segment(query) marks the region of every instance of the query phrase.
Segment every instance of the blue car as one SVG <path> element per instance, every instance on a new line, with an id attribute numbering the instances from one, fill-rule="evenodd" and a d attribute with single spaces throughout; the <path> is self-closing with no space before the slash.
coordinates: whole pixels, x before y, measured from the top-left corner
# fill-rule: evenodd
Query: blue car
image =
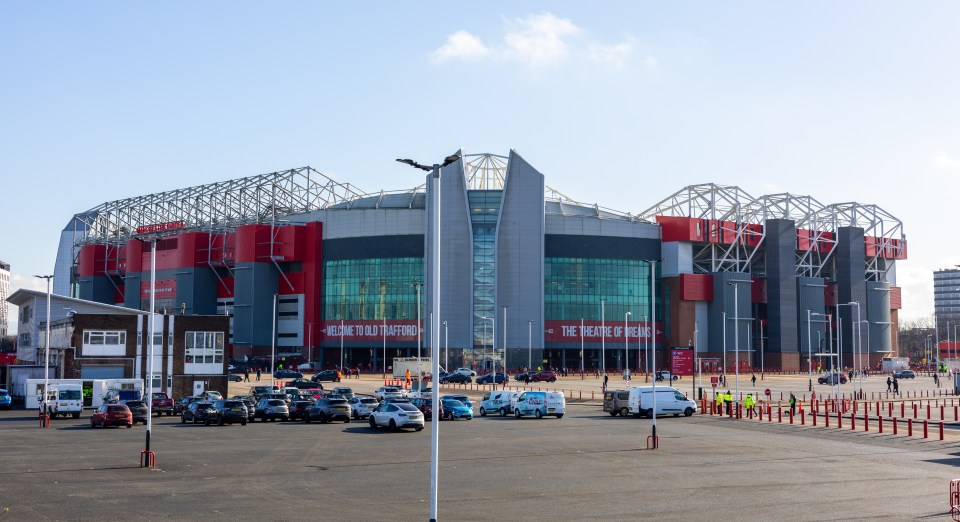
<path id="1" fill-rule="evenodd" d="M 460 419 L 465 419 L 469 420 L 473 418 L 473 410 L 458 400 L 450 399 L 442 400 L 442 418 L 451 420 Z"/>
<path id="2" fill-rule="evenodd" d="M 473 405 L 469 398 L 465 395 L 445 395 L 440 397 L 440 401 L 453 400 L 459 401 L 472 410 L 473 409 Z"/>
<path id="3" fill-rule="evenodd" d="M 0 389 L 0 409 L 9 410 L 12 406 L 12 399 L 8 391 L 4 389 Z"/>

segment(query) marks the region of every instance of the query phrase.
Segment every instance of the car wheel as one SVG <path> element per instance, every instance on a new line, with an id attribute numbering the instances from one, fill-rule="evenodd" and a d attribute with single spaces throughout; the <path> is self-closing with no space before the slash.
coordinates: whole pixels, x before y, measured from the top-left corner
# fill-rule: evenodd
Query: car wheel
<path id="1" fill-rule="evenodd" d="M 322 424 L 327 423 L 327 419 L 325 413 L 321 412 L 319 418 L 320 423 Z"/>
<path id="2" fill-rule="evenodd" d="M 422 426 L 418 426 L 414 429 L 418 432 L 423 430 L 425 428 Z"/>
<path id="3" fill-rule="evenodd" d="M 484 408 L 482 406 L 479 411 L 480 415 L 482 416 L 486 416 L 486 412 Z"/>
<path id="4" fill-rule="evenodd" d="M 556 378 L 552 378 L 551 377 L 550 382 L 556 382 L 557 379 Z"/>
<path id="5" fill-rule="evenodd" d="M 376 422 L 373 416 L 371 415 L 369 418 L 369 424 L 372 429 L 377 429 L 378 427 Z"/>
<path id="6" fill-rule="evenodd" d="M 352 420 L 348 417 L 343 421 L 346 423 L 350 423 L 351 421 Z"/>
<path id="7" fill-rule="evenodd" d="M 73 412 L 73 418 L 76 419 L 80 418 L 80 414 L 79 412 L 75 412 L 74 414 Z"/>
<path id="8" fill-rule="evenodd" d="M 694 412 L 693 408 L 689 407 L 685 409 L 684 414 L 684 415 L 688 417 L 692 415 Z"/>
<path id="9" fill-rule="evenodd" d="M 224 421 L 222 417 L 218 418 L 218 424 L 219 426 L 223 426 L 224 425 Z"/>
<path id="10" fill-rule="evenodd" d="M 241 425 L 244 426 L 247 424 L 247 420 L 246 419 L 242 419 L 240 422 Z"/>
<path id="11" fill-rule="evenodd" d="M 541 419 L 543 415 L 540 409 L 536 409 L 535 412 L 535 416 L 537 419 Z"/>
<path id="12" fill-rule="evenodd" d="M 647 409 L 646 414 L 648 418 L 653 418 L 654 414 L 653 413 L 653 408 L 649 408 L 651 409 Z"/>
<path id="13" fill-rule="evenodd" d="M 181 424 L 185 424 L 186 420 L 185 421 L 185 417 L 181 416 Z"/>
<path id="14" fill-rule="evenodd" d="M 517 418 L 521 418 L 521 413 L 519 409 L 515 409 L 515 417 Z"/>
<path id="15" fill-rule="evenodd" d="M 624 407 L 619 411 L 621 417 L 627 417 L 629 413 L 628 408 Z"/>
<path id="16" fill-rule="evenodd" d="M 562 418 L 564 414 L 557 414 L 556 417 L 557 419 L 561 419 Z"/>
<path id="17" fill-rule="evenodd" d="M 131 428 L 132 428 L 133 423 L 128 423 L 126 426 L 128 429 Z"/>
<path id="18" fill-rule="evenodd" d="M 310 423 L 311 421 L 310 415 L 305 413 L 304 415 L 304 419 L 305 423 Z"/>
<path id="19" fill-rule="evenodd" d="M 507 413 L 506 409 L 501 407 L 499 411 L 499 415 L 502 417 L 507 415 Z"/>
<path id="20" fill-rule="evenodd" d="M 99 422 L 99 427 L 100 429 L 104 429 L 106 426 L 105 427 L 105 422 L 102 418 Z"/>
<path id="21" fill-rule="evenodd" d="M 399 429 L 398 428 L 395 421 L 392 418 L 389 423 L 389 428 L 391 432 L 395 432 Z"/>

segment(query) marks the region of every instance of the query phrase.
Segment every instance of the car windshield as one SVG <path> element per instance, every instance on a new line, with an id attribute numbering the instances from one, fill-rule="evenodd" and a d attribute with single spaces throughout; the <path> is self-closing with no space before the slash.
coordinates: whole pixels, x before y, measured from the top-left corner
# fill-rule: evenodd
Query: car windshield
<path id="1" fill-rule="evenodd" d="M 386 387 L 388 388 L 383 388 L 383 392 L 387 393 L 398 392 L 399 390 L 400 389 L 396 388 Z"/>
<path id="2" fill-rule="evenodd" d="M 342 405 L 347 404 L 347 401 L 343 399 L 331 399 L 330 401 L 329 399 L 329 404 L 334 405 Z"/>
<path id="3" fill-rule="evenodd" d="M 376 399 L 372 398 L 361 398 L 359 402 L 363 404 L 377 404 L 378 402 Z"/>
<path id="4" fill-rule="evenodd" d="M 8 396 L 10 395 L 8 391 L 4 390 L 0 390 L 0 396 Z"/>
<path id="5" fill-rule="evenodd" d="M 243 403 L 239 401 L 232 401 L 224 403 L 224 407 L 229 408 L 239 407 L 243 405 Z"/>
<path id="6" fill-rule="evenodd" d="M 59 400 L 78 400 L 82 399 L 82 392 L 78 390 L 65 390 L 59 392 Z"/>
<path id="7" fill-rule="evenodd" d="M 275 400 L 270 400 L 266 403 L 271 406 L 275 406 L 286 405 L 285 401 L 281 400 L 279 400 L 273 399 Z"/>
<path id="8" fill-rule="evenodd" d="M 112 405 L 108 406 L 108 411 L 117 412 L 123 412 L 128 410 L 128 407 L 124 405 Z"/>
<path id="9" fill-rule="evenodd" d="M 127 400 L 126 405 L 131 408 L 137 408 L 146 407 L 146 404 L 142 401 L 128 401 Z"/>
<path id="10" fill-rule="evenodd" d="M 413 405 L 409 403 L 394 403 L 395 406 L 399 409 L 406 411 L 415 412 L 419 411 L 416 406 Z"/>
<path id="11" fill-rule="evenodd" d="M 352 394 L 353 392 L 354 391 L 350 388 L 338 388 L 338 393 L 343 394 Z"/>
<path id="12" fill-rule="evenodd" d="M 466 407 L 465 404 L 458 400 L 447 400 L 443 401 L 443 406 L 446 407 L 455 408 Z"/>

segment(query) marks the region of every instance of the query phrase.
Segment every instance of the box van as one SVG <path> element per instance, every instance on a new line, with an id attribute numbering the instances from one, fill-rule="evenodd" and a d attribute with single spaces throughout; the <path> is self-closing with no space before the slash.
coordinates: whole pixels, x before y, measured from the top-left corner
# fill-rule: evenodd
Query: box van
<path id="1" fill-rule="evenodd" d="M 639 386 L 630 388 L 629 399 L 629 413 L 636 417 L 651 415 L 653 409 L 654 389 L 656 394 L 656 415 L 672 414 L 676 416 L 682 415 L 689 416 L 697 411 L 697 406 L 695 402 L 690 400 L 676 388 L 668 386 Z"/>
<path id="2" fill-rule="evenodd" d="M 603 411 L 610 413 L 611 417 L 619 415 L 625 417 L 629 414 L 629 402 L 630 390 L 609 390 L 604 392 L 603 403 Z"/>
<path id="3" fill-rule="evenodd" d="M 562 418 L 565 412 L 565 398 L 562 392 L 541 392 L 528 391 L 520 394 L 516 399 L 514 405 L 514 413 L 517 418 L 527 415 L 532 414 L 538 419 L 546 415 L 556 416 L 558 418 Z"/>
<path id="4" fill-rule="evenodd" d="M 515 409 L 514 407 L 516 400 L 519 396 L 521 392 L 513 391 L 487 391 L 481 399 L 479 412 L 481 416 L 485 416 L 489 413 L 499 413 L 500 416 L 504 416 Z"/>

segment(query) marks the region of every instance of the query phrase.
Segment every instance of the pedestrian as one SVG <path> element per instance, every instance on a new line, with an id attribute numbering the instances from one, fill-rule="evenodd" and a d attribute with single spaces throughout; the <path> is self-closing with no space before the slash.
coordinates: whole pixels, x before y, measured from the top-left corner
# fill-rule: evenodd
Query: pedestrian
<path id="1" fill-rule="evenodd" d="M 406 387 L 409 388 L 411 383 L 410 372 L 408 367 L 405 372 L 405 377 Z"/>
<path id="2" fill-rule="evenodd" d="M 887 393 L 891 391 L 892 381 L 889 375 L 886 380 L 887 389 Z"/>
<path id="3" fill-rule="evenodd" d="M 245 369 L 244 372 L 244 382 L 250 382 L 250 377 L 249 379 L 250 374 L 249 369 Z"/>
<path id="4" fill-rule="evenodd" d="M 340 369 L 338 369 L 337 372 L 337 382 L 340 382 L 342 378 L 342 373 Z"/>
<path id="5" fill-rule="evenodd" d="M 791 416 L 795 415 L 797 400 L 794 394 L 791 393 L 789 399 L 790 410 Z"/>
<path id="6" fill-rule="evenodd" d="M 733 397 L 729 389 L 724 395 L 723 399 L 726 406 L 726 411 L 728 416 L 732 415 L 732 407 Z"/>
<path id="7" fill-rule="evenodd" d="M 723 414 L 723 396 L 721 392 L 717 390 L 715 400 L 715 414 Z"/>
<path id="8" fill-rule="evenodd" d="M 603 387 L 602 385 L 603 390 L 606 390 L 608 383 L 608 375 L 604 375 L 603 382 Z"/>
<path id="9" fill-rule="evenodd" d="M 744 400 L 744 405 L 747 410 L 748 418 L 752 419 L 753 411 L 755 404 L 754 397 L 749 392 Z"/>
<path id="10" fill-rule="evenodd" d="M 935 385 L 935 386 L 939 388 L 939 378 L 937 373 L 935 373 L 933 374 L 933 378 Z"/>
<path id="11" fill-rule="evenodd" d="M 899 394 L 899 386 L 898 381 L 896 377 L 894 377 L 892 382 L 893 386 L 893 392 L 895 396 Z"/>
<path id="12" fill-rule="evenodd" d="M 848 372 L 848 380 L 852 382 L 854 377 L 854 374 L 852 370 L 851 370 L 849 371 Z"/>
<path id="13" fill-rule="evenodd" d="M 261 379 L 261 369 L 258 367 L 256 371 L 256 377 L 258 383 Z"/>
<path id="14" fill-rule="evenodd" d="M 757 379 L 755 374 L 752 374 L 751 381 L 754 387 Z"/>

